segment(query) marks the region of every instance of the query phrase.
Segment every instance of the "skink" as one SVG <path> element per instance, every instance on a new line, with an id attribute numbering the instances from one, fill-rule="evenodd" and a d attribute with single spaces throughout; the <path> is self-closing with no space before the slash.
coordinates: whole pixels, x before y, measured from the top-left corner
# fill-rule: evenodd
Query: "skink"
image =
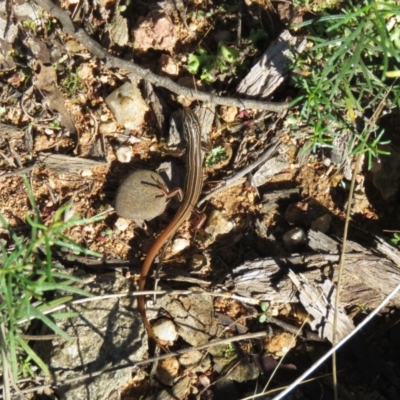
<path id="1" fill-rule="evenodd" d="M 144 291 L 148 275 L 155 258 L 165 244 L 166 245 L 184 222 L 188 219 L 198 200 L 202 190 L 202 162 L 201 139 L 201 131 L 198 119 L 194 112 L 186 106 L 183 110 L 183 133 L 187 144 L 186 153 L 186 169 L 187 167 L 184 189 L 183 198 L 179 208 L 173 219 L 167 227 L 155 241 L 149 251 L 142 266 L 139 281 L 139 291 Z M 141 317 L 148 334 L 161 348 L 165 350 L 155 335 L 146 315 L 145 304 L 145 296 L 138 296 L 138 306 Z"/>

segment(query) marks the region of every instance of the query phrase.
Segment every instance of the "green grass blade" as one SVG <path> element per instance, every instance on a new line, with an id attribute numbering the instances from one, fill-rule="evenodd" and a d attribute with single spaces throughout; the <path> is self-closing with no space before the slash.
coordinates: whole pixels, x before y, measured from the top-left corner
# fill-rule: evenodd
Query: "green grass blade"
<path id="1" fill-rule="evenodd" d="M 28 356 L 32 358 L 32 359 L 40 368 L 46 375 L 50 376 L 50 372 L 47 366 L 43 361 L 33 350 L 21 337 L 17 337 L 16 339 L 18 343 Z"/>
<path id="2" fill-rule="evenodd" d="M 339 74 L 336 79 L 336 81 L 332 88 L 331 93 L 329 100 L 332 100 L 336 94 L 338 90 L 339 86 L 343 81 L 350 82 L 355 72 L 355 68 L 357 67 L 359 59 L 360 59 L 360 54 L 363 48 L 363 37 L 361 34 L 361 40 L 358 42 L 353 54 L 347 62 L 343 65 Z"/>
<path id="3" fill-rule="evenodd" d="M 31 316 L 36 318 L 42 321 L 43 322 L 51 329 L 57 334 L 61 336 L 63 338 L 68 341 L 72 341 L 75 340 L 60 328 L 48 317 L 33 307 L 30 307 L 30 312 Z"/>

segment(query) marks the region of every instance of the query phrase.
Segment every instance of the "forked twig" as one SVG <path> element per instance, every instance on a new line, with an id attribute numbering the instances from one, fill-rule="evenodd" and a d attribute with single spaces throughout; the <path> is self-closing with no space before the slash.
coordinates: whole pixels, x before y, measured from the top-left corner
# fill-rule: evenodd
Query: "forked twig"
<path id="1" fill-rule="evenodd" d="M 131 61 L 127 61 L 111 55 L 98 43 L 89 36 L 83 29 L 76 26 L 71 20 L 67 12 L 54 4 L 49 0 L 34 0 L 34 2 L 60 21 L 64 32 L 72 36 L 96 57 L 103 61 L 107 67 L 123 69 L 132 73 L 139 79 L 145 79 L 155 85 L 166 88 L 173 92 L 186 97 L 196 99 L 205 102 L 242 108 L 251 109 L 267 110 L 275 112 L 279 112 L 289 108 L 289 103 L 278 103 L 262 101 L 239 99 L 218 96 L 211 93 L 204 92 L 181 86 L 170 79 L 166 77 L 158 76 L 148 69 L 143 68 Z"/>

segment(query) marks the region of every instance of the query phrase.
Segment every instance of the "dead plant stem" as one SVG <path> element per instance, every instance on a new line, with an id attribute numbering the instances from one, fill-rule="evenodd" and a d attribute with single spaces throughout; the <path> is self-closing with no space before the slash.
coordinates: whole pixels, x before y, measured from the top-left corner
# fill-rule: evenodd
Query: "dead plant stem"
<path id="1" fill-rule="evenodd" d="M 340 304 L 340 293 L 341 283 L 344 267 L 344 262 L 346 250 L 346 245 L 350 220 L 350 216 L 355 185 L 356 177 L 360 169 L 360 164 L 364 153 L 365 143 L 360 150 L 360 152 L 357 156 L 352 178 L 349 195 L 344 228 L 341 252 L 340 257 L 336 290 L 335 305 L 333 326 L 332 345 L 336 346 L 337 334 L 338 312 Z M 376 122 L 383 111 L 384 106 L 384 102 L 391 89 L 390 87 L 382 99 L 370 120 L 367 120 L 366 128 L 367 132 L 364 143 L 368 141 L 372 127 L 376 126 Z M 334 396 L 335 400 L 339 400 L 337 385 L 337 367 L 336 352 L 332 352 L 332 368 L 333 380 Z"/>

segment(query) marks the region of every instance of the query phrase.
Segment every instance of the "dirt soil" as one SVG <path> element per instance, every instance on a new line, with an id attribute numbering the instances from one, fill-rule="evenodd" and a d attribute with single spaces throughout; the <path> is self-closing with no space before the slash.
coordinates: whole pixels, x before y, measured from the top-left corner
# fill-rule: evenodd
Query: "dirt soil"
<path id="1" fill-rule="evenodd" d="M 0 110 L 2 127 L 0 133 L 0 212 L 18 232 L 28 232 L 26 216 L 31 210 L 20 172 L 26 168 L 43 221 L 48 224 L 57 210 L 66 203 L 71 202 L 75 214 L 85 218 L 104 213 L 105 219 L 101 222 L 72 228 L 65 233 L 75 241 L 104 255 L 96 270 L 87 265 L 65 260 L 65 265 L 91 273 L 105 273 L 104 262 L 122 263 L 127 277 L 137 277 L 144 258 L 155 239 L 169 223 L 176 210 L 177 202 L 172 201 L 161 215 L 143 224 L 119 217 L 114 209 L 115 195 L 122 180 L 129 172 L 139 169 L 157 170 L 162 162 L 169 161 L 181 171 L 185 171 L 184 157 L 177 158 L 165 153 L 159 145 L 167 133 L 171 114 L 185 105 L 193 108 L 199 103 L 194 99 L 185 99 L 163 88 L 154 88 L 161 103 L 165 122 L 160 126 L 150 98 L 145 96 L 143 80 L 138 86 L 150 107 L 141 126 L 129 130 L 118 124 L 104 100 L 112 91 L 131 79 L 124 70 L 108 68 L 75 39 L 64 33 L 59 22 L 49 14 L 36 10 L 27 20 L 16 16 L 8 22 L 19 29 L 12 41 L 12 59 L 2 63 L 0 74 Z M 207 216 L 219 210 L 232 228 L 222 235 L 213 238 L 202 229 L 196 232 L 193 221 L 182 226 L 177 236 L 191 241 L 185 251 L 173 253 L 170 246 L 165 255 L 166 269 L 187 270 L 194 255 L 206 255 L 208 267 L 193 275 L 212 283 L 209 290 L 221 283 L 232 268 L 244 262 L 264 257 L 282 257 L 310 251 L 305 241 L 292 248 L 284 243 L 284 235 L 294 227 L 307 231 L 319 217 L 327 214 L 332 218 L 326 233 L 333 237 L 342 237 L 348 192 L 344 188 L 342 170 L 328 163 L 329 154 L 326 150 L 299 160 L 303 143 L 291 135 L 285 121 L 296 109 L 285 112 L 263 114 L 263 119 L 254 122 L 261 114 L 255 110 L 241 111 L 237 108 L 217 106 L 210 137 L 213 144 L 229 143 L 233 157 L 221 166 L 204 168 L 203 194 L 210 192 L 219 182 L 255 160 L 273 137 L 279 137 L 284 146 L 282 151 L 289 161 L 286 168 L 257 188 L 251 185 L 250 179 L 217 195 L 204 205 L 202 212 Z M 168 76 L 181 85 L 235 98 L 235 88 L 255 61 L 284 28 L 309 16 L 306 9 L 295 8 L 290 2 L 206 2 L 191 0 L 180 9 L 169 3 L 104 0 L 98 2 L 63 0 L 58 4 L 106 50 L 115 56 L 134 62 L 162 76 Z M 344 399 L 399 399 L 400 389 L 398 379 L 381 373 L 381 368 L 400 368 L 393 355 L 399 355 L 399 311 L 389 306 L 368 329 L 340 353 L 338 370 Z M 235 300 L 216 299 L 213 306 L 219 318 L 240 323 L 252 332 L 268 329 L 269 336 L 240 349 L 246 356 L 256 360 L 261 373 L 257 385 L 263 388 L 286 344 L 284 328 L 259 321 L 254 312 L 262 314 L 260 307 L 252 308 Z M 389 237 L 385 230 L 397 228 L 378 193 L 364 174 L 360 173 L 349 239 L 368 247 L 374 236 Z M 201 46 L 214 55 L 220 42 L 237 43 L 239 25 L 242 41 L 238 48 L 244 67 L 215 72 L 216 80 L 208 85 L 187 71 L 188 56 Z M 316 342 L 300 337 L 296 345 L 287 355 L 271 387 L 289 383 L 331 346 L 328 342 Z M 201 397 L 187 393 L 184 398 L 218 399 L 230 395 L 233 400 L 255 391 L 256 381 L 235 382 L 224 379 L 202 392 Z M 324 377 L 298 388 L 296 399 L 332 399 L 329 362 L 314 375 Z M 133 399 L 150 394 L 154 389 L 143 369 L 132 374 L 132 382 L 122 390 L 122 399 Z M 301 307 L 289 304 L 271 305 L 273 316 L 297 328 L 306 318 Z M 288 78 L 268 100 L 276 102 L 289 101 L 297 96 L 297 91 Z M 198 388 L 198 394 L 209 383 L 218 381 L 222 376 L 211 368 L 191 385 Z M 54 167 L 38 161 L 40 154 L 70 156 Z M 268 36 L 250 48 L 248 38 L 251 33 L 263 27 Z M 121 162 L 117 156 L 118 149 L 124 146 L 131 150 L 132 156 L 129 162 Z M 79 166 L 79 157 L 95 161 L 94 166 Z M 356 323 L 364 318 L 362 307 L 353 317 Z M 269 201 L 271 193 L 281 193 L 276 202 Z M 179 283 L 175 288 L 188 288 L 190 283 Z M 10 1 L 12 9 L 23 2 Z M 66 170 L 59 170 L 64 161 Z M 259 225 L 265 227 L 261 235 Z"/>

